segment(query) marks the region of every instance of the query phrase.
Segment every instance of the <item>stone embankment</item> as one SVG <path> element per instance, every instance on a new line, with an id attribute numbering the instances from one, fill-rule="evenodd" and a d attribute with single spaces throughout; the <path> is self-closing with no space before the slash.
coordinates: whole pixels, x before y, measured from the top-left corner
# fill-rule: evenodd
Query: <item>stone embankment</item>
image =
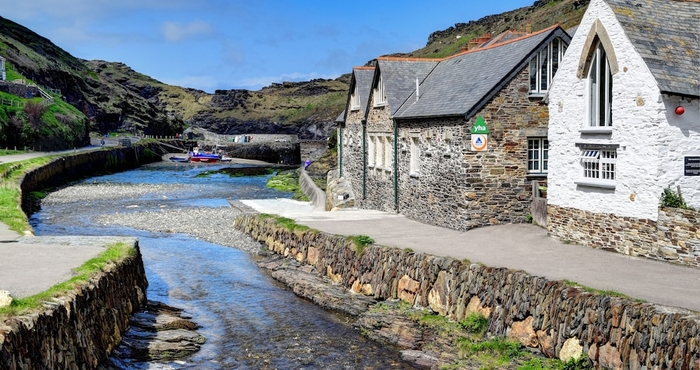
<path id="1" fill-rule="evenodd" d="M 558 357 L 565 360 L 585 354 L 595 366 L 610 369 L 700 369 L 700 317 L 696 313 L 593 292 L 558 281 L 552 281 L 523 272 L 500 268 L 493 268 L 458 260 L 374 245 L 360 249 L 345 237 L 326 234 L 314 230 L 290 231 L 270 217 L 244 215 L 236 219 L 235 227 L 263 243 L 273 252 L 322 274 L 333 283 L 359 296 L 380 300 L 402 300 L 415 307 L 428 307 L 436 313 L 458 322 L 476 311 L 489 319 L 488 332 L 492 335 L 510 337 L 548 357 Z M 422 340 L 410 338 L 410 330 L 401 329 L 397 321 L 381 326 L 381 319 L 364 320 L 379 328 L 376 335 L 409 350 L 416 359 L 429 358 L 437 354 L 421 347 Z M 314 300 L 315 291 L 295 288 L 295 292 Z"/>
<path id="2" fill-rule="evenodd" d="M 92 276 L 88 282 L 44 303 L 44 307 L 29 314 L 10 317 L 0 322 L 0 369 L 82 369 L 112 369 L 106 361 L 111 352 L 116 349 L 122 357 L 167 359 L 184 355 L 197 351 L 205 339 L 193 332 L 197 325 L 180 315 L 177 309 L 152 302 L 146 306 L 146 291 L 148 284 L 142 259 L 136 239 L 131 239 L 136 253 L 115 264 L 109 265 L 100 272 Z M 26 173 L 20 185 L 23 209 L 30 214 L 34 208 L 33 200 L 28 196 L 31 192 L 62 185 L 70 181 L 105 171 L 121 171 L 159 160 L 160 156 L 153 152 L 159 148 L 149 145 L 85 152 L 56 159 L 46 165 Z M 151 309 L 134 317 L 131 316 L 145 307 Z M 149 336 L 139 332 L 139 328 L 150 332 Z"/>
<path id="3" fill-rule="evenodd" d="M 120 343 L 129 323 L 130 316 L 141 308 L 146 298 L 147 281 L 143 264 L 137 242 L 133 238 L 134 255 L 123 259 L 120 263 L 107 266 L 103 271 L 92 277 L 90 281 L 61 296 L 44 303 L 44 308 L 40 311 L 24 316 L 11 317 L 0 324 L 0 369 L 94 369 L 108 358 L 110 352 Z"/>

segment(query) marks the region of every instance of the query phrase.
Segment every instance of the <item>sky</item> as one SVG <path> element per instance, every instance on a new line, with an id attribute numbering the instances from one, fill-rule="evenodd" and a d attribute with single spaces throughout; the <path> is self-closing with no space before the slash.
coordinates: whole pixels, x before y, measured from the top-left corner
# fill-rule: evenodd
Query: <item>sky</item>
<path id="1" fill-rule="evenodd" d="M 211 93 L 218 89 L 237 89 L 258 90 L 273 83 L 293 81 L 307 81 L 318 78 L 334 79 L 379 56 L 399 52 L 409 52 L 425 47 L 430 33 L 485 16 L 532 5 L 533 0 L 403 0 L 322 0 L 26 0 L 0 0 L 0 15 L 32 30 L 78 58 L 124 63 L 136 71 L 168 84 L 198 89 Z"/>

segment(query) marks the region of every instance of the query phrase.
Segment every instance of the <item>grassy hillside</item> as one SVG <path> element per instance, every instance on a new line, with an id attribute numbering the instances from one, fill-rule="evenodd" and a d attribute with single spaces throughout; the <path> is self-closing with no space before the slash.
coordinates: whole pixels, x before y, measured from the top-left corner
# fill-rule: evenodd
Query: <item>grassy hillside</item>
<path id="1" fill-rule="evenodd" d="M 87 61 L 75 58 L 45 38 L 11 21 L 0 17 L 0 56 L 6 57 L 11 68 L 10 78 L 27 78 L 47 87 L 60 90 L 62 99 L 74 107 L 89 120 L 91 131 L 104 133 L 117 131 L 151 135 L 172 135 L 183 130 L 189 124 L 224 134 L 285 133 L 298 135 L 302 138 L 328 137 L 334 126 L 334 119 L 344 110 L 349 83 L 349 74 L 335 79 L 273 84 L 258 91 L 238 90 L 218 90 L 213 95 L 203 91 L 168 85 L 142 74 L 119 62 Z M 459 52 L 471 39 L 489 32 L 494 36 L 508 29 L 536 31 L 558 23 L 565 29 L 578 25 L 589 0 L 543 0 L 526 7 L 464 23 L 460 23 L 429 35 L 426 46 L 413 52 L 395 55 L 414 57 L 440 58 Z"/>

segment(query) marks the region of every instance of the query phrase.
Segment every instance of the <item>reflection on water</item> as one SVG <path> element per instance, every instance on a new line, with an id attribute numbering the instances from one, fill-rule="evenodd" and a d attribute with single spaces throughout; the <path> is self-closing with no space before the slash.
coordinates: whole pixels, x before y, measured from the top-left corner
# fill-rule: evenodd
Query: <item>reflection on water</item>
<path id="1" fill-rule="evenodd" d="M 46 206 L 30 219 L 38 235 L 125 235 L 138 237 L 149 283 L 148 298 L 185 309 L 201 327 L 200 333 L 208 339 L 201 351 L 186 360 L 164 364 L 153 363 L 123 364 L 124 368 L 139 369 L 411 369 L 400 361 L 395 350 L 382 347 L 364 338 L 351 328 L 351 318 L 326 311 L 295 295 L 257 268 L 251 256 L 243 251 L 209 243 L 183 235 L 157 234 L 120 227 L 105 228 L 90 222 L 92 216 L 108 213 L 134 203 L 134 199 L 97 202 L 84 207 L 76 198 L 76 202 Z M 186 184 L 186 189 L 159 202 L 148 202 L 148 196 L 142 198 L 138 211 L 159 207 L 166 201 L 169 208 L 200 206 L 220 207 L 229 205 L 226 199 L 267 198 L 281 195 L 264 187 L 267 177 L 232 178 L 224 175 L 196 177 L 202 170 L 210 170 L 212 166 L 150 166 L 127 172 L 84 180 L 83 184 L 125 183 Z"/>

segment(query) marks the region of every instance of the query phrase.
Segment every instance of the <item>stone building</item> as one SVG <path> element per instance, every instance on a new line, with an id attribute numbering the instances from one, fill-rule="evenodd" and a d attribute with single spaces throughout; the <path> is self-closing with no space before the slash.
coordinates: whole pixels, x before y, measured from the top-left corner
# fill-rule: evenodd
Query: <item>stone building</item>
<path id="1" fill-rule="evenodd" d="M 427 59 L 380 57 L 377 61 L 366 102 L 358 108 L 352 101 L 363 96 L 351 85 L 341 138 L 343 176 L 350 178 L 357 190 L 356 206 L 400 213 L 419 221 L 460 230 L 504 222 L 524 222 L 529 211 L 531 196 L 530 180 L 545 178 L 547 173 L 547 107 L 541 103 L 570 39 L 560 27 L 555 26 L 532 34 L 518 35 L 513 33 L 484 42 L 474 48 L 443 59 Z M 484 141 L 485 147 L 474 146 L 472 142 L 473 125 L 478 119 L 485 131 L 474 133 L 476 139 Z M 353 81 L 359 80 L 355 69 Z"/>
<path id="2" fill-rule="evenodd" d="M 653 1 L 592 0 L 561 64 L 548 98 L 549 108 L 550 172 L 548 178 L 548 229 L 551 235 L 563 240 L 620 252 L 698 265 L 700 261 L 700 235 L 697 231 L 697 213 L 658 206 L 665 188 L 680 193 L 690 207 L 700 208 L 700 32 L 700 1 L 657 0 Z"/>

